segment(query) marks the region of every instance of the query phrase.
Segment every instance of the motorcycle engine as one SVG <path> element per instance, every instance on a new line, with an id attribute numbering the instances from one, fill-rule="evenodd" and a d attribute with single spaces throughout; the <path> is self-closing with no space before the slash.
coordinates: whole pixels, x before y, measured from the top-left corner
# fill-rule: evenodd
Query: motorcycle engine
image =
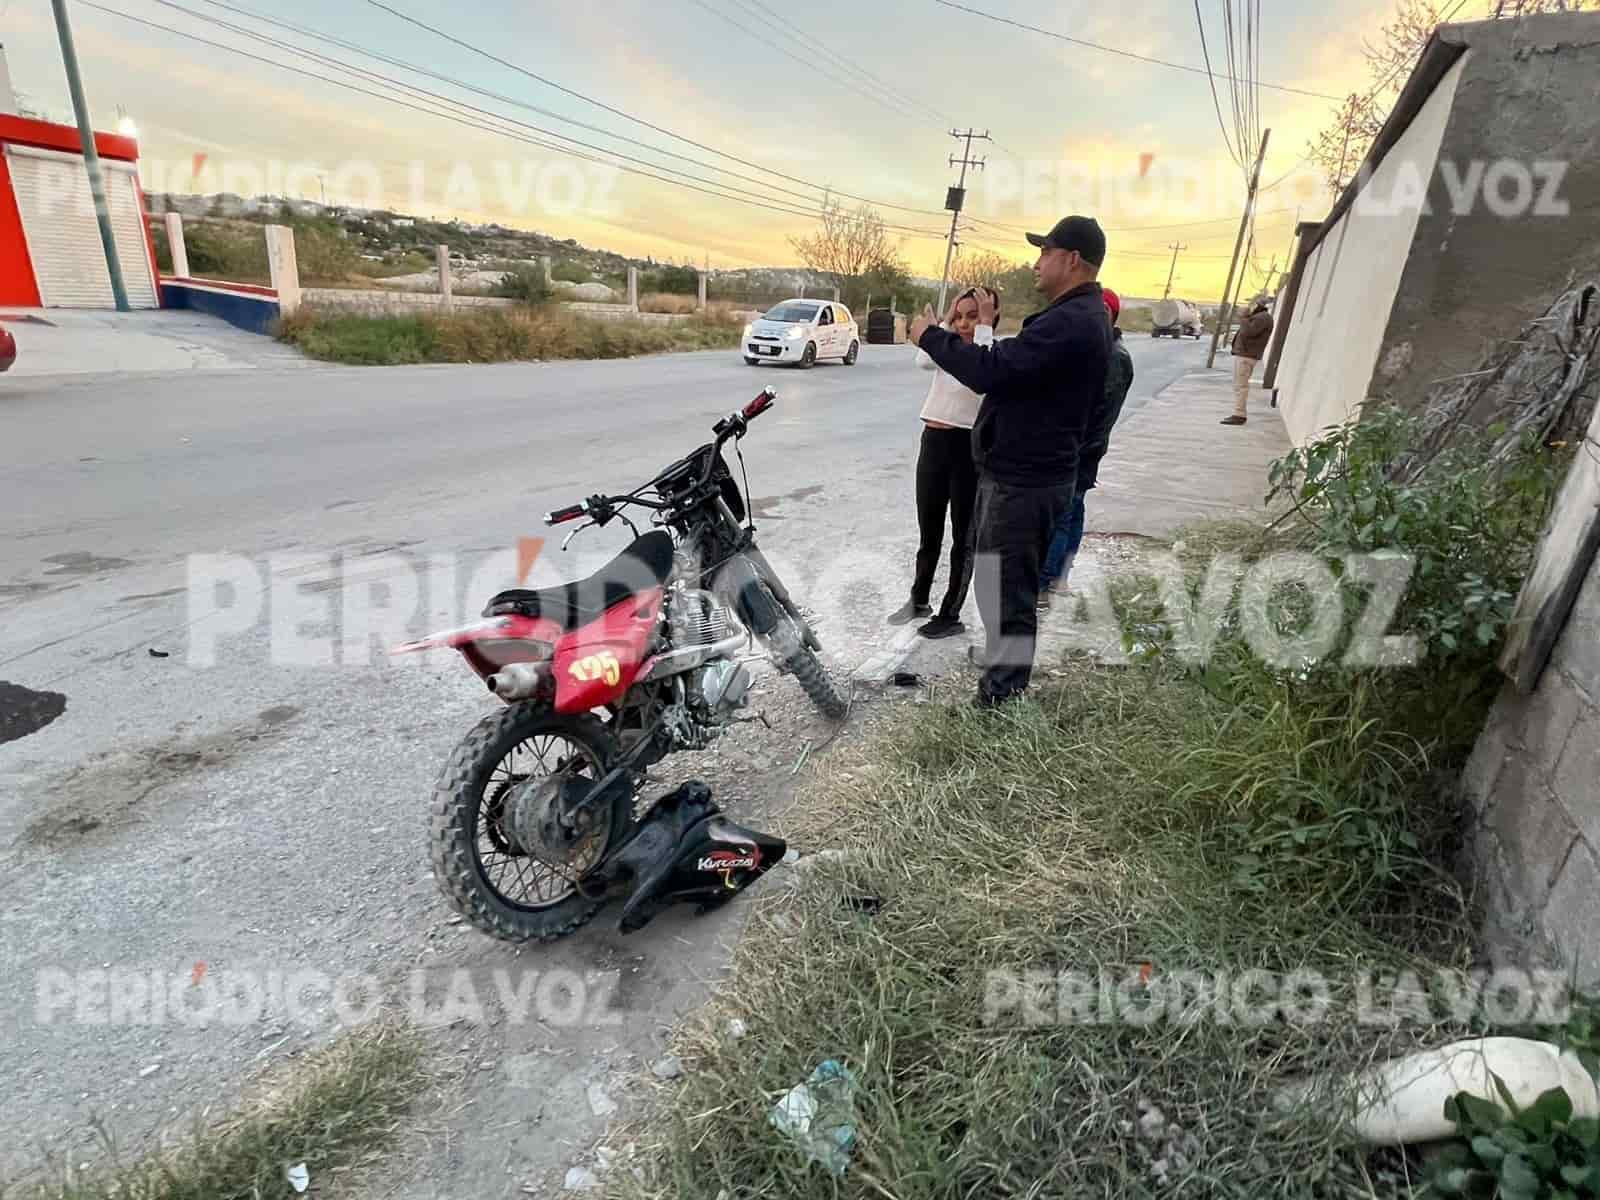
<path id="1" fill-rule="evenodd" d="M 689 678 L 689 698 L 691 704 L 713 718 L 726 711 L 742 707 L 748 702 L 748 693 L 752 682 L 750 674 L 740 663 L 720 659 L 692 672 Z"/>

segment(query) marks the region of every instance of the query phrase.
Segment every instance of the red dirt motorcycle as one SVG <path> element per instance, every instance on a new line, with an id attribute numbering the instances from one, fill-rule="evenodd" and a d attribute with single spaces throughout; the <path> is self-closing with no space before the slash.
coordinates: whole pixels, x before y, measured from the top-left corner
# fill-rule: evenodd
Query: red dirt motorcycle
<path id="1" fill-rule="evenodd" d="M 549 526 L 588 518 L 573 534 L 620 518 L 636 535 L 630 547 L 589 579 L 540 590 L 514 589 L 493 596 L 478 623 L 395 647 L 395 654 L 443 646 L 455 648 L 507 707 L 480 720 L 452 754 L 436 787 L 431 813 L 431 852 L 435 878 L 456 909 L 482 931 L 510 941 L 548 940 L 575 930 L 615 893 L 621 864 L 645 842 L 634 804 L 648 767 L 674 752 L 708 747 L 747 703 L 751 677 L 739 659 L 754 637 L 783 672 L 794 676 L 824 715 L 841 720 L 848 705 L 817 657 L 819 640 L 756 545 L 747 506 L 721 452 L 777 399 L 770 388 L 713 426 L 714 439 L 625 496 L 598 495 L 545 516 Z M 732 893 L 769 867 L 762 854 L 783 843 L 713 820 L 709 837 L 723 849 L 698 855 Z M 641 535 L 625 510 L 647 510 L 657 528 Z"/>

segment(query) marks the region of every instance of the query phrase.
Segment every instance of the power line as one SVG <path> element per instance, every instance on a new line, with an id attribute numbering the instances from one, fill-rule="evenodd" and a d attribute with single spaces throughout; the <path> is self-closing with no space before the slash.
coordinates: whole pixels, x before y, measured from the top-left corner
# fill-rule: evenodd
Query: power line
<path id="1" fill-rule="evenodd" d="M 377 61 L 439 81 L 478 95 L 520 108 L 664 156 L 669 157 L 798 198 L 808 204 L 816 202 L 816 198 L 725 167 L 561 114 L 526 101 L 484 88 L 416 64 L 368 49 L 354 42 L 218 0 L 202 0 L 215 7 L 364 55 Z M 942 211 L 915 208 L 838 192 L 842 196 L 879 207 L 894 209 L 920 215 L 943 216 Z M 762 167 L 755 168 L 782 179 L 789 179 L 820 192 L 836 190 Z M 205 21 L 212 19 L 188 9 L 178 9 Z M 176 8 L 169 0 L 156 0 Z M 254 37 L 248 30 L 237 30 Z M 551 136 L 566 137 L 552 132 Z"/>
<path id="2" fill-rule="evenodd" d="M 1231 217 L 1127 227 L 1106 227 L 1102 230 L 1107 233 L 1120 233 L 1193 228 L 1198 226 L 1218 224 L 1235 224 L 1236 218 Z M 1014 232 L 1033 232 L 1027 226 L 1013 225 L 969 216 L 965 219 L 981 226 L 986 226 L 992 229 Z M 1264 211 L 1261 215 L 1272 215 L 1291 211 L 1288 207 Z"/>
<path id="3" fill-rule="evenodd" d="M 1228 133 L 1220 108 L 1220 99 L 1217 93 L 1215 76 L 1211 68 L 1203 18 L 1198 0 L 1194 0 L 1194 6 L 1204 62 L 1219 128 L 1230 155 L 1243 170 L 1243 160 Z"/>
<path id="4" fill-rule="evenodd" d="M 808 204 L 815 203 L 815 197 L 678 152 L 566 116 L 547 109 L 366 48 L 344 39 L 234 5 L 222 0 L 202 0 L 214 7 L 310 38 L 361 54 L 380 62 L 436 80 L 486 98 L 517 107 L 654 153 L 686 162 L 800 199 Z M 156 0 L 200 19 L 210 21 L 252 37 L 258 36 L 250 31 L 218 21 L 164 0 Z M 298 53 L 312 54 L 300 47 L 290 47 Z M 820 185 L 806 185 L 821 190 Z M 928 215 L 937 215 L 928 209 Z"/>
<path id="5" fill-rule="evenodd" d="M 762 193 L 756 193 L 658 164 L 646 162 L 631 156 L 497 113 L 362 67 L 352 65 L 327 55 L 301 47 L 189 9 L 171 0 L 156 0 L 157 3 L 249 38 L 393 88 L 402 89 L 409 95 L 451 105 L 494 121 L 502 121 L 536 133 L 643 166 L 681 176 L 686 179 L 740 195 L 794 207 L 794 202 Z M 599 163 L 605 161 L 569 151 L 567 147 L 553 146 L 544 142 L 533 142 L 543 148 L 556 150 Z M 806 203 L 812 203 L 812 197 L 790 191 L 790 195 L 797 196 Z M 430 108 L 422 110 L 449 118 L 458 114 L 441 113 Z M 621 166 L 617 163 L 604 162 L 610 166 Z M 491 132 L 506 133 L 494 127 Z M 774 186 L 762 183 L 763 187 Z"/>
<path id="6" fill-rule="evenodd" d="M 83 6 L 276 68 L 484 132 L 718 198 L 791 216 L 815 218 L 815 212 L 786 206 L 775 197 L 751 198 L 757 195 L 719 182 L 707 187 L 617 163 L 455 113 L 411 102 L 395 95 L 366 88 L 282 62 L 98 4 L 91 0 L 78 0 Z M 483 110 L 365 70 L 341 65 L 340 69 L 383 79 L 394 87 L 436 98 L 497 120 L 527 127 L 525 123 Z M 932 240 L 943 236 L 935 231 L 886 224 L 885 228 Z M 604 149 L 600 152 L 633 162 L 642 161 Z M 666 171 L 672 169 L 646 163 L 642 165 Z M 301 50 L 297 52 L 316 58 L 314 52 Z"/>
<path id="7" fill-rule="evenodd" d="M 1195 66 L 1152 57 L 1059 33 L 965 6 L 952 0 L 933 0 L 937 4 L 1058 40 L 1144 62 L 1199 75 L 1208 75 L 1208 71 Z M 1336 100 L 1340 98 L 1321 93 L 1277 84 L 1264 84 L 1260 86 L 1287 93 Z M 367 0 L 374 4 L 378 0 Z"/>
<path id="8" fill-rule="evenodd" d="M 785 31 L 788 38 L 806 44 L 826 60 L 857 76 L 892 100 L 929 114 L 942 125 L 952 124 L 952 118 L 929 105 L 891 86 L 878 76 L 855 63 L 847 57 L 791 24 Z M 761 7 L 757 0 L 733 0 L 739 7 L 765 21 L 777 19 L 779 15 Z"/>
<path id="9" fill-rule="evenodd" d="M 368 4 L 469 51 L 554 89 L 656 132 L 715 155 L 788 181 L 825 191 L 821 186 L 716 148 L 658 125 L 556 82 L 408 14 L 380 0 L 366 0 Z M 862 203 L 925 215 L 943 216 L 943 212 L 877 201 L 831 188 L 836 195 Z"/>
<path id="10" fill-rule="evenodd" d="M 814 60 L 806 60 L 782 41 L 768 38 L 727 13 L 713 6 L 706 0 L 691 0 L 696 6 L 718 18 L 748 37 L 798 63 L 809 70 L 819 71 L 832 82 L 860 94 L 899 116 L 919 120 L 925 120 L 922 114 L 916 112 L 908 106 L 873 93 Z"/>

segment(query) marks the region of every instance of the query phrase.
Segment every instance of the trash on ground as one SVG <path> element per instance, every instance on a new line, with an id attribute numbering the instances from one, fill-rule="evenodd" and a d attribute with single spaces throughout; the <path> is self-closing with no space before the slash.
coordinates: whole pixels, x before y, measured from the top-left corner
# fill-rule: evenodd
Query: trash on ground
<path id="1" fill-rule="evenodd" d="M 857 1084 L 853 1075 L 838 1061 L 829 1059 L 817 1066 L 805 1083 L 795 1086 L 774 1106 L 769 1115 L 769 1122 L 804 1152 L 807 1161 L 819 1163 L 836 1177 L 844 1173 L 855 1145 L 854 1107 Z"/>
<path id="2" fill-rule="evenodd" d="M 1490 1103 L 1501 1104 L 1500 1086 L 1505 1086 L 1519 1107 L 1530 1106 L 1544 1090 L 1562 1086 L 1572 1101 L 1574 1117 L 1600 1117 L 1600 1088 L 1573 1052 L 1542 1041 L 1512 1037 L 1483 1037 L 1463 1040 L 1435 1049 L 1413 1053 L 1365 1070 L 1356 1078 L 1358 1107 L 1353 1120 L 1354 1133 L 1369 1145 L 1406 1145 L 1448 1138 L 1455 1133 L 1455 1124 L 1444 1115 L 1445 1101 L 1464 1091 Z M 1312 1096 L 1323 1081 L 1313 1080 L 1284 1089 L 1279 1102 L 1287 1108 Z"/>
<path id="3" fill-rule="evenodd" d="M 727 1025 L 727 1031 L 730 1037 L 735 1040 L 741 1039 L 747 1034 L 747 1028 L 746 1024 L 742 1019 L 736 1018 L 731 1018 Z"/>
<path id="4" fill-rule="evenodd" d="M 148 653 L 150 657 L 155 658 L 162 659 L 170 657 L 170 652 L 158 650 L 154 648 L 148 648 Z"/>
<path id="5" fill-rule="evenodd" d="M 921 676 L 913 672 L 900 671 L 895 673 L 893 680 L 896 687 L 916 687 L 922 682 Z"/>
<path id="6" fill-rule="evenodd" d="M 306 1191 L 309 1185 L 310 1179 L 308 1166 L 303 1162 L 286 1167 L 285 1176 L 287 1181 L 296 1193 L 302 1193 Z"/>
<path id="7" fill-rule="evenodd" d="M 869 915 L 874 915 L 882 909 L 884 901 L 881 897 L 873 896 L 846 896 L 843 901 L 846 906 Z"/>

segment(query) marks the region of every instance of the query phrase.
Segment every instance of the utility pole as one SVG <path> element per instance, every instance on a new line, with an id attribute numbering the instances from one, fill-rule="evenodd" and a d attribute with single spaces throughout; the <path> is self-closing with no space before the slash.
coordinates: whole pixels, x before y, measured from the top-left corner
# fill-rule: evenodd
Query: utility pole
<path id="1" fill-rule="evenodd" d="M 71 97 L 79 130 L 83 156 L 94 204 L 116 310 L 120 312 L 130 311 L 112 226 L 103 175 L 82 84 L 66 6 L 66 0 L 51 0 Z"/>
<path id="2" fill-rule="evenodd" d="M 1223 326 L 1229 315 L 1228 300 L 1233 288 L 1235 272 L 1239 264 L 1239 253 L 1245 239 L 1246 230 L 1252 217 L 1260 173 L 1270 133 L 1270 128 L 1264 131 L 1257 158 L 1254 163 L 1249 181 L 1245 209 L 1242 215 L 1218 317 L 1206 364 L 1208 370 L 1213 365 Z"/>
<path id="3" fill-rule="evenodd" d="M 1173 256 L 1166 285 L 1164 289 L 1162 299 L 1167 299 L 1170 295 L 1171 288 L 1174 276 L 1177 257 L 1178 253 L 1188 247 L 1176 243 L 1168 245 L 1173 251 Z"/>
<path id="4" fill-rule="evenodd" d="M 984 169 L 984 160 L 972 160 L 971 155 L 971 145 L 974 139 L 985 141 L 992 140 L 987 131 L 980 134 L 969 128 L 965 131 L 949 130 L 950 137 L 964 141 L 964 150 L 961 158 L 950 156 L 949 166 L 960 165 L 961 171 L 958 183 L 954 188 L 947 189 L 946 208 L 952 212 L 950 230 L 947 240 L 947 250 L 937 303 L 937 313 L 943 314 L 951 261 L 956 241 L 957 225 L 964 201 L 966 171 L 969 166 Z"/>

